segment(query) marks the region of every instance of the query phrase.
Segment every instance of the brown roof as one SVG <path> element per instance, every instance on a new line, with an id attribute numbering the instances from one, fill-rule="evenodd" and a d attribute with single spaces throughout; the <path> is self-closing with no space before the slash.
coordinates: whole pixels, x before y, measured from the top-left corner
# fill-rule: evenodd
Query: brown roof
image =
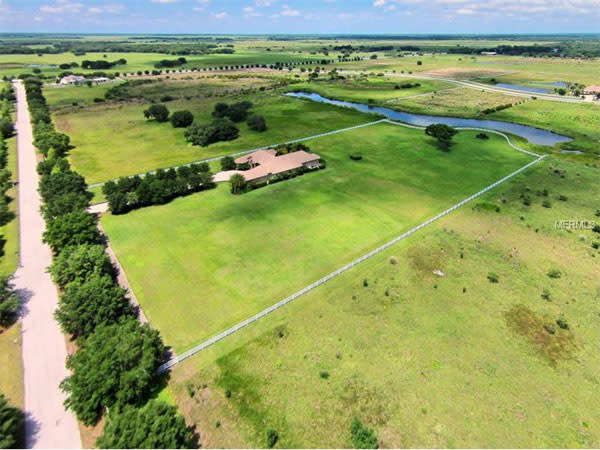
<path id="1" fill-rule="evenodd" d="M 259 150 L 239 158 L 235 159 L 235 164 L 244 164 L 252 162 L 254 164 L 263 164 L 268 161 L 276 157 L 276 150 L 272 149 L 267 149 L 265 150 Z"/>
<path id="2" fill-rule="evenodd" d="M 252 169 L 241 172 L 247 181 L 251 181 L 270 175 L 274 175 L 296 169 L 307 163 L 320 160 L 320 156 L 316 154 L 312 154 L 304 151 L 295 152 L 275 157 L 260 165 Z"/>

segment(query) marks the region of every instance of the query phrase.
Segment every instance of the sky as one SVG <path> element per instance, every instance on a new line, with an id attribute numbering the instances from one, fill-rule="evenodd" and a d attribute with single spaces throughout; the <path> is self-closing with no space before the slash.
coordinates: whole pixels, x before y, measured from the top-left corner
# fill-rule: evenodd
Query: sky
<path id="1" fill-rule="evenodd" d="M 404 34 L 483 33 L 487 34 L 510 33 L 600 33 L 600 0 L 329 0 L 0 0 L 0 32 L 125 33 L 317 34 L 339 33 L 372 34 Z"/>

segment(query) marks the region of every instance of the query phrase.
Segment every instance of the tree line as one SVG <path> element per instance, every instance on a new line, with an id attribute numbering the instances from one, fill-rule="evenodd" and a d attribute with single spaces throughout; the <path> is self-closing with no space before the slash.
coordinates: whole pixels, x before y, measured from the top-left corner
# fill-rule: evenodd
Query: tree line
<path id="1" fill-rule="evenodd" d="M 42 200 L 42 214 L 47 223 L 43 239 L 51 248 L 54 256 L 50 271 L 53 280 L 61 288 L 56 318 L 64 332 L 70 334 L 77 344 L 77 351 L 66 360 L 71 373 L 60 385 L 67 395 L 65 406 L 73 410 L 79 420 L 87 425 L 95 425 L 107 410 L 107 423 L 96 444 L 102 448 L 112 448 L 132 441 L 141 447 L 185 448 L 194 445 L 195 435 L 174 408 L 150 398 L 157 389 L 160 381 L 156 371 L 165 358 L 165 347 L 157 331 L 137 320 L 136 313 L 125 293 L 116 282 L 116 271 L 105 251 L 105 241 L 97 226 L 97 217 L 87 212 L 91 195 L 87 190 L 85 179 L 71 168 L 64 154 L 47 151 L 38 167 L 40 178 L 39 190 Z M 53 128 L 40 79 L 30 78 L 24 80 L 36 141 L 41 142 L 40 135 Z M 136 422 L 137 428 L 131 428 L 130 419 L 132 415 L 145 418 L 143 422 Z"/>
<path id="2" fill-rule="evenodd" d="M 167 170 L 162 169 L 147 173 L 143 176 L 124 177 L 116 181 L 110 181 L 104 184 L 102 189 L 109 204 L 110 211 L 114 214 L 124 214 L 132 210 L 148 206 L 167 203 L 175 198 L 201 191 L 214 188 L 216 186 L 212 179 L 213 175 L 210 171 L 207 163 L 186 165 L 176 169 L 172 168 Z"/>

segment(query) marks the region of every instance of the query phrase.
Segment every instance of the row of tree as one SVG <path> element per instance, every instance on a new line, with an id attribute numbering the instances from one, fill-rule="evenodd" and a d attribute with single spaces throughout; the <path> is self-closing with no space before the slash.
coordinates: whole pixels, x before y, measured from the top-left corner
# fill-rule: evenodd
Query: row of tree
<path id="1" fill-rule="evenodd" d="M 77 351 L 67 359 L 67 366 L 72 373 L 60 385 L 67 395 L 65 405 L 74 411 L 79 420 L 88 425 L 95 425 L 105 411 L 110 411 L 104 431 L 96 444 L 103 448 L 114 448 L 135 442 L 139 447 L 184 448 L 193 445 L 195 436 L 175 409 L 157 401 L 148 401 L 159 385 L 157 370 L 165 356 L 165 348 L 157 331 L 140 324 L 125 292 L 116 282 L 116 271 L 106 253 L 104 240 L 98 229 L 96 216 L 87 212 L 90 196 L 84 178 L 70 168 L 65 156 L 48 152 L 38 168 L 41 178 L 39 189 L 43 201 L 42 212 L 46 222 L 46 230 L 43 237 L 53 251 L 54 257 L 50 270 L 53 280 L 62 289 L 55 317 L 63 330 L 72 335 L 77 344 Z M 34 136 L 52 126 L 51 120 L 45 120 L 46 103 L 38 79 L 25 79 L 25 86 L 32 117 L 41 118 L 46 128 L 34 121 Z M 131 423 L 131 416 L 144 417 L 142 421 Z"/>
<path id="2" fill-rule="evenodd" d="M 81 68 L 85 69 L 98 70 L 103 70 L 110 69 L 117 65 L 126 65 L 128 61 L 122 58 L 114 61 L 100 60 L 93 61 L 91 60 L 83 60 L 81 63 Z"/>
<path id="3" fill-rule="evenodd" d="M 132 210 L 148 206 L 167 203 L 175 198 L 201 191 L 214 188 L 216 186 L 212 179 L 213 175 L 210 171 L 207 163 L 201 163 L 187 166 L 182 166 L 176 169 L 172 168 L 167 170 L 160 169 L 153 173 L 149 172 L 142 176 L 124 177 L 115 182 L 109 181 L 103 185 L 103 191 L 109 204 L 110 211 L 114 214 L 124 214 Z"/>

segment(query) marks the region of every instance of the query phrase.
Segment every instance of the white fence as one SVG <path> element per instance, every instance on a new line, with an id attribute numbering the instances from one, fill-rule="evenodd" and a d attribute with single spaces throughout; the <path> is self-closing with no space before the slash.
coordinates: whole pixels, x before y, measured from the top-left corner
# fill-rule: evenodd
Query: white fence
<path id="1" fill-rule="evenodd" d="M 540 156 L 538 154 L 538 158 L 524 166 L 465 199 L 444 211 L 388 242 L 309 285 L 249 318 L 216 335 L 170 360 L 159 367 L 158 372 L 162 373 L 175 365 L 212 345 L 280 308 L 328 281 L 383 251 L 400 241 L 429 225 L 501 184 L 526 170 L 546 157 L 546 155 Z"/>

